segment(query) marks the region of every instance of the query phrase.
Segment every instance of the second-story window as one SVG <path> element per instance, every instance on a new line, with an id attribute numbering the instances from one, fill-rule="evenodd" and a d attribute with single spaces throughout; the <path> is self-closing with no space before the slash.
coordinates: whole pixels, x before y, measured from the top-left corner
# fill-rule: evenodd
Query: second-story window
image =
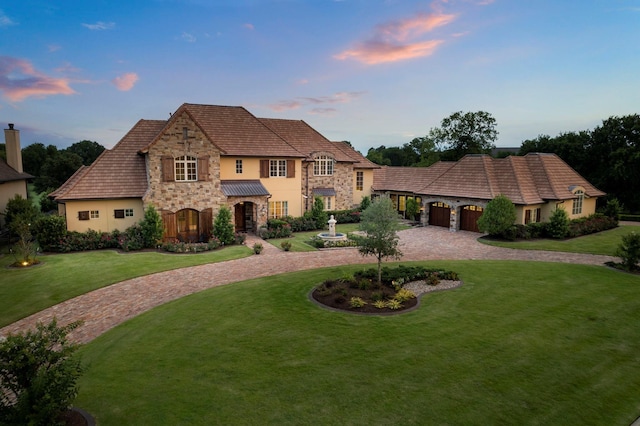
<path id="1" fill-rule="evenodd" d="M 174 162 L 175 166 L 175 181 L 197 181 L 197 162 L 195 157 L 189 156 L 176 157 Z"/>
<path id="2" fill-rule="evenodd" d="M 269 167 L 270 173 L 270 177 L 287 177 L 287 160 L 270 160 L 270 169 Z"/>
<path id="3" fill-rule="evenodd" d="M 236 174 L 242 174 L 243 172 L 243 163 L 242 159 L 236 159 Z"/>
<path id="4" fill-rule="evenodd" d="M 334 163 L 333 159 L 327 156 L 324 155 L 316 157 L 314 165 L 314 175 L 319 176 L 328 176 L 333 175 L 333 169 Z"/>

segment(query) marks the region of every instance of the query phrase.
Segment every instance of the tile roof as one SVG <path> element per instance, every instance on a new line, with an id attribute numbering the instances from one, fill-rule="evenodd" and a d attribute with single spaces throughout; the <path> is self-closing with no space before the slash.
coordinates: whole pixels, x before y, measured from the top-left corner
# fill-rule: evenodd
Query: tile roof
<path id="1" fill-rule="evenodd" d="M 142 198 L 147 190 L 147 179 L 144 156 L 137 154 L 142 149 L 164 128 L 167 122 L 163 120 L 141 120 L 110 150 L 106 150 L 87 168 L 79 171 L 55 192 L 55 199 L 60 201 L 86 199 L 123 198 Z"/>
<path id="2" fill-rule="evenodd" d="M 33 176 L 27 173 L 22 173 L 17 171 L 7 164 L 4 160 L 0 159 L 0 183 L 13 181 L 22 180 L 33 178 Z"/>
<path id="3" fill-rule="evenodd" d="M 516 204 L 538 204 L 548 200 L 563 200 L 575 198 L 571 190 L 577 186 L 583 187 L 587 196 L 592 197 L 607 195 L 596 188 L 558 157 L 554 154 L 530 153 L 523 157 L 510 156 L 499 160 L 486 155 L 467 155 L 427 185 L 419 188 L 416 182 L 413 192 L 425 195 L 467 198 L 490 200 L 502 193 Z"/>
<path id="4" fill-rule="evenodd" d="M 265 188 L 259 180 L 221 180 L 221 188 L 225 196 L 266 196 L 270 195 L 269 191 Z"/>
<path id="5" fill-rule="evenodd" d="M 376 169 L 382 167 L 374 163 L 369 160 L 359 152 L 354 149 L 349 143 L 343 142 L 333 141 L 332 143 L 346 154 L 358 162 L 354 163 L 354 168 L 363 169 Z"/>
<path id="6" fill-rule="evenodd" d="M 171 125 L 172 121 L 186 113 L 200 128 L 211 142 L 221 150 L 221 155 L 240 156 L 305 157 L 305 154 L 298 151 L 289 143 L 243 107 L 191 104 L 185 103 L 173 114 L 167 125 Z M 146 152 L 148 147 L 141 151 Z"/>
<path id="7" fill-rule="evenodd" d="M 302 120 L 260 118 L 259 120 L 289 143 L 294 148 L 309 158 L 316 152 L 326 152 L 332 154 L 336 161 L 354 163 L 357 161 L 334 144 Z"/>
<path id="8" fill-rule="evenodd" d="M 374 170 L 373 190 L 380 191 L 415 192 L 419 189 L 428 185 L 449 169 L 455 165 L 455 162 L 438 162 L 429 167 L 401 167 L 383 166 Z"/>

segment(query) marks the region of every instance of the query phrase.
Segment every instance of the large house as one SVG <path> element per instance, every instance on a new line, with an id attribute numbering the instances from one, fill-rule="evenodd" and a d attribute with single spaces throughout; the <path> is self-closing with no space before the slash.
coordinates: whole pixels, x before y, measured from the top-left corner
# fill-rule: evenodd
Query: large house
<path id="1" fill-rule="evenodd" d="M 530 153 L 524 156 L 511 156 L 499 159 L 486 155 L 468 155 L 456 162 L 439 162 L 427 168 L 401 167 L 384 167 L 374 171 L 374 195 L 385 195 L 391 198 L 400 213 L 404 214 L 407 198 L 417 199 L 423 208 L 420 218 L 423 224 L 447 227 L 453 231 L 460 230 L 478 231 L 477 221 L 489 201 L 501 194 L 506 196 L 515 204 L 517 216 L 516 223 L 523 224 L 548 220 L 556 208 L 564 208 L 571 219 L 590 215 L 595 212 L 597 198 L 606 195 L 592 185 L 555 154 L 541 153 Z"/>
<path id="2" fill-rule="evenodd" d="M 26 199 L 27 197 L 27 181 L 34 177 L 29 174 L 23 172 L 22 155 L 20 145 L 20 137 L 19 130 L 14 129 L 14 125 L 10 123 L 9 128 L 4 130 L 6 154 L 6 161 L 0 159 L 0 229 L 4 229 L 5 223 L 3 212 L 5 212 L 8 201 L 18 195 Z"/>
<path id="3" fill-rule="evenodd" d="M 184 104 L 167 120 L 140 120 L 113 149 L 104 151 L 91 166 L 83 167 L 51 195 L 60 203 L 60 210 L 66 217 L 68 230 L 82 232 L 90 229 L 103 231 L 122 230 L 142 220 L 146 206 L 152 205 L 162 214 L 166 239 L 200 240 L 210 233 L 214 216 L 223 204 L 231 209 L 236 231 L 254 231 L 270 218 L 301 216 L 312 207 L 314 197 L 321 197 L 327 210 L 347 209 L 359 204 L 363 196 L 370 196 L 375 166 L 346 143 L 331 142 L 303 121 L 258 118 L 242 107 Z"/>
<path id="4" fill-rule="evenodd" d="M 499 194 L 507 195 L 518 208 L 518 223 L 546 220 L 555 208 L 563 206 L 574 218 L 594 213 L 596 197 L 604 195 L 554 154 L 537 154 L 501 159 L 471 155 L 456 162 L 439 162 L 427 168 L 380 167 L 370 162 L 347 143 L 330 141 L 303 121 L 258 118 L 242 107 L 184 104 L 167 120 L 140 120 L 113 149 L 104 151 L 91 166 L 81 168 L 64 184 L 52 194 L 66 217 L 68 231 L 102 231 L 122 230 L 142 220 L 145 207 L 153 205 L 162 214 L 166 239 L 200 240 L 210 233 L 214 216 L 223 204 L 231 209 L 236 231 L 255 231 L 270 218 L 302 215 L 311 208 L 315 197 L 321 197 L 327 210 L 347 209 L 358 205 L 364 196 L 390 196 L 399 211 L 404 214 L 406 200 L 411 197 L 419 201 L 423 209 L 419 219 L 425 224 L 448 227 L 452 230 L 477 230 L 476 222 L 487 202 Z"/>

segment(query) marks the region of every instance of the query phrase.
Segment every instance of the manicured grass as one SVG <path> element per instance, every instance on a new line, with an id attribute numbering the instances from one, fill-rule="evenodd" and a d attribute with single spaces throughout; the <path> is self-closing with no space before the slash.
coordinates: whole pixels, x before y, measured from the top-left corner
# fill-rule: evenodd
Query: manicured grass
<path id="1" fill-rule="evenodd" d="M 511 242 L 505 241 L 499 241 L 483 238 L 479 239 L 479 241 L 489 245 L 516 249 L 533 250 L 543 250 L 608 255 L 613 256 L 616 249 L 620 244 L 623 236 L 633 231 L 640 232 L 640 226 L 623 226 L 598 233 L 565 240 L 542 239 Z"/>
<path id="2" fill-rule="evenodd" d="M 15 259 L 9 254 L 0 255 L 0 327 L 4 326 L 48 307 L 77 296 L 124 280 L 152 273 L 185 267 L 234 259 L 251 255 L 252 251 L 247 246 L 232 246 L 219 250 L 197 254 L 179 255 L 150 252 L 135 252 L 123 254 L 110 250 L 40 256 L 41 264 L 27 269 L 7 268 Z"/>
<path id="3" fill-rule="evenodd" d="M 313 286 L 324 279 L 363 267 L 353 266 L 301 272 L 253 280 L 211 289 L 158 307 L 115 328 L 79 350 L 86 367 L 76 404 L 94 414 L 101 425 L 140 424 L 319 424 L 630 424 L 640 412 L 640 277 L 597 266 L 507 261 L 441 261 L 422 264 L 459 271 L 464 283 L 459 289 L 425 295 L 418 310 L 395 316 L 373 317 L 327 311 L 306 298 Z"/>

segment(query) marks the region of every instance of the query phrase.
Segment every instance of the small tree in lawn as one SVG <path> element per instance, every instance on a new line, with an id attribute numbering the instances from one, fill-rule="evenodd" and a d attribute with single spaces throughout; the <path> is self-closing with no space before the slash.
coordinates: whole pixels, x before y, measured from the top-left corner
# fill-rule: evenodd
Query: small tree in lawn
<path id="1" fill-rule="evenodd" d="M 327 223 L 328 219 L 328 215 L 324 208 L 324 203 L 321 197 L 315 197 L 314 202 L 312 208 L 312 217 L 316 224 L 317 229 L 323 229 Z"/>
<path id="2" fill-rule="evenodd" d="M 482 215 L 477 221 L 479 230 L 493 236 L 500 235 L 514 225 L 516 218 L 516 210 L 514 205 L 509 198 L 501 194 L 487 203 Z"/>
<path id="3" fill-rule="evenodd" d="M 153 248 L 162 240 L 164 233 L 164 228 L 161 216 L 153 206 L 149 206 L 145 211 L 144 218 L 140 223 L 141 231 L 143 239 L 143 245 L 147 248 Z"/>
<path id="4" fill-rule="evenodd" d="M 632 232 L 623 236 L 621 243 L 616 250 L 615 255 L 621 258 L 623 267 L 629 271 L 634 271 L 640 267 L 640 233 Z"/>
<path id="5" fill-rule="evenodd" d="M 226 206 L 221 206 L 215 219 L 213 225 L 213 235 L 224 245 L 230 245 L 234 244 L 235 240 L 234 226 L 231 220 L 232 218 L 231 210 Z"/>
<path id="6" fill-rule="evenodd" d="M 82 371 L 81 365 L 74 355 L 78 346 L 67 341 L 67 334 L 81 324 L 77 322 L 58 328 L 55 319 L 47 325 L 38 323 L 35 331 L 28 331 L 24 334 L 8 335 L 0 344 L 0 425 L 51 425 L 60 424 L 60 415 L 69 408 L 78 391 L 76 382 Z"/>
<path id="7" fill-rule="evenodd" d="M 392 202 L 389 198 L 383 197 L 373 202 L 367 209 L 362 212 L 359 228 L 364 235 L 356 237 L 360 254 L 364 256 L 375 256 L 378 264 L 378 283 L 381 284 L 381 263 L 384 258 L 389 258 L 399 259 L 402 255 L 401 251 L 397 248 L 399 239 L 397 233 L 401 225 L 399 216 L 394 207 Z"/>

